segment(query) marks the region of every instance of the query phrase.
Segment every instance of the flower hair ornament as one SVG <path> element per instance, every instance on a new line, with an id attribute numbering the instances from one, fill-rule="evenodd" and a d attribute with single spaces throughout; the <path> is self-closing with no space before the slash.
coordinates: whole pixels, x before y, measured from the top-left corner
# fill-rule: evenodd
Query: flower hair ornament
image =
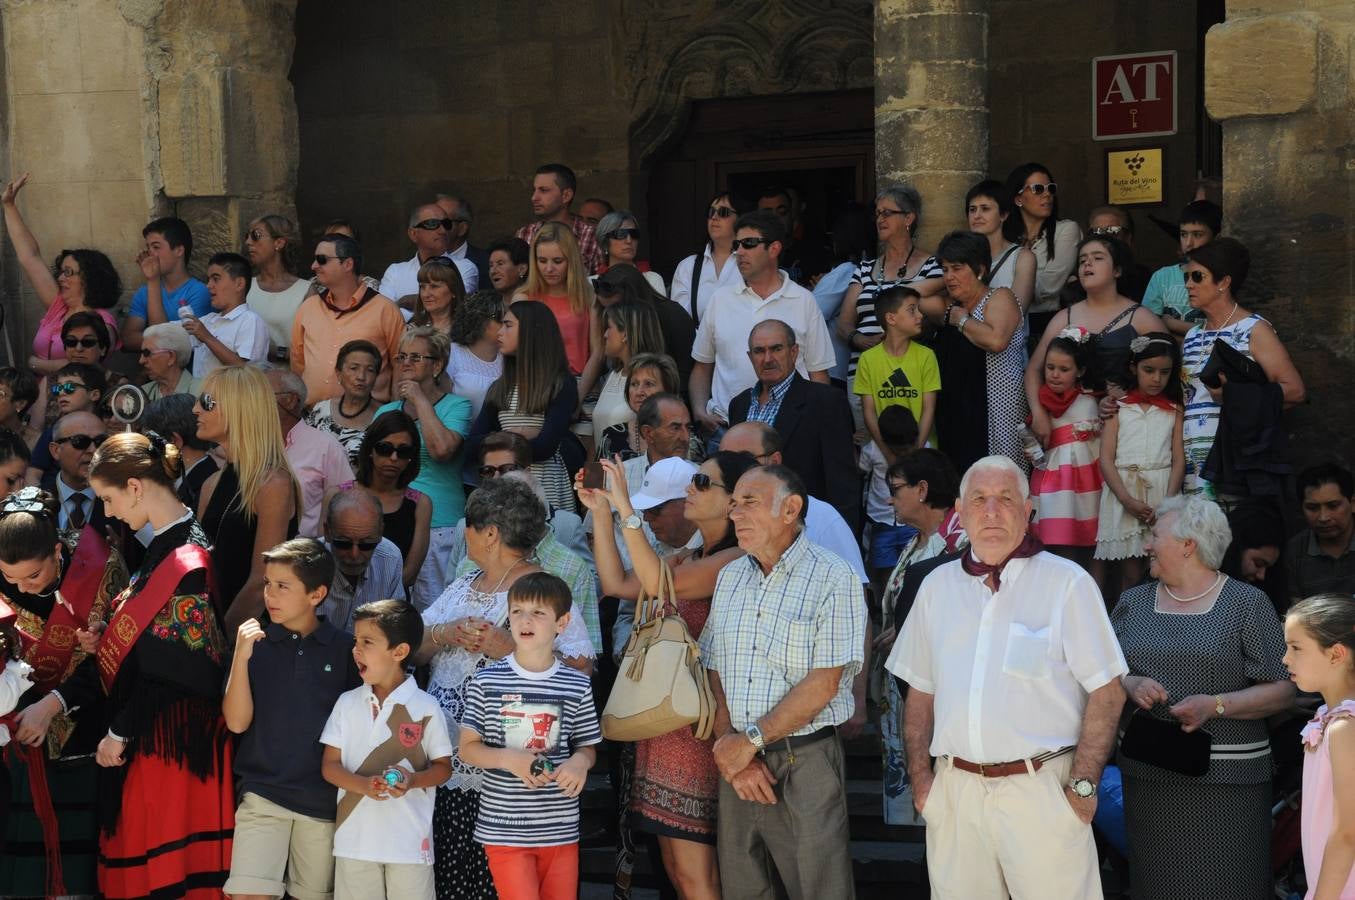
<path id="1" fill-rule="evenodd" d="M 15 513 L 23 512 L 42 517 L 47 517 L 52 514 L 45 502 L 46 493 L 37 487 L 29 486 L 10 494 L 0 506 L 0 518 Z"/>
<path id="2" fill-rule="evenodd" d="M 1079 344 L 1087 343 L 1091 337 L 1091 333 L 1081 326 L 1068 326 L 1061 330 L 1057 336 L 1058 338 L 1067 339 Z"/>
<path id="3" fill-rule="evenodd" d="M 1139 336 L 1130 341 L 1129 347 L 1130 351 L 1135 355 L 1143 353 L 1154 343 L 1169 345 L 1173 342 L 1163 338 L 1156 338 L 1145 336 Z"/>

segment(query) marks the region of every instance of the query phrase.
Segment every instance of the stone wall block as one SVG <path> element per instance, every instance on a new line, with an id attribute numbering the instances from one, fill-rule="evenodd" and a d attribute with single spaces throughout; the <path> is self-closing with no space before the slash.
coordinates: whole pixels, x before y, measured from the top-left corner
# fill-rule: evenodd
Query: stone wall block
<path id="1" fill-rule="evenodd" d="M 1270 15 L 1229 21 L 1212 27 L 1206 35 L 1205 52 L 1205 97 L 1209 116 L 1220 121 L 1249 116 L 1273 116 L 1290 114 L 1306 108 L 1315 100 L 1318 83 L 1318 30 L 1310 20 L 1300 15 Z"/>
<path id="2" fill-rule="evenodd" d="M 131 26 L 118 12 L 115 4 L 106 0 L 79 0 L 78 13 L 80 43 L 81 89 L 87 91 L 103 91 L 116 90 L 139 91 L 141 86 L 141 73 L 144 68 L 143 32 Z"/>
<path id="3" fill-rule="evenodd" d="M 8 65 L 6 73 L 10 95 L 76 92 L 82 90 L 80 47 L 77 7 L 71 0 L 54 0 L 50 2 L 20 4 L 6 3 L 3 10 L 5 47 Z"/>
<path id="4" fill-rule="evenodd" d="M 916 61 L 896 59 L 879 64 L 875 79 L 876 107 L 886 110 L 905 110 L 924 106 L 941 107 L 984 108 L 988 95 L 987 73 L 982 67 L 968 62 L 944 61 Z"/>
<path id="5" fill-rule="evenodd" d="M 291 193 L 295 183 L 298 141 L 296 112 L 291 85 L 279 74 L 260 74 L 230 69 L 225 77 L 224 142 L 227 192 L 233 194 Z"/>
<path id="6" fill-rule="evenodd" d="M 219 196 L 227 191 L 225 147 L 226 99 L 226 72 L 220 69 L 206 69 L 182 75 L 167 75 L 159 80 L 159 125 L 160 161 L 165 193 L 172 198 Z"/>
<path id="7" fill-rule="evenodd" d="M 979 14 L 938 14 L 905 18 L 900 20 L 878 19 L 875 31 L 876 46 L 899 48 L 899 61 L 955 61 L 971 59 L 982 63 L 980 53 L 986 48 L 987 34 L 987 16 Z"/>
<path id="8" fill-rule="evenodd" d="M 31 231 L 40 241 L 44 257 L 50 262 L 62 248 L 104 247 L 91 223 L 87 184 L 67 181 L 50 182 L 30 182 L 18 196 L 19 207 Z"/>
<path id="9" fill-rule="evenodd" d="M 141 100 L 136 92 L 32 94 L 12 97 L 12 120 L 15 126 L 10 137 L 10 161 L 15 171 L 31 171 L 34 182 L 124 180 L 142 177 L 144 170 L 140 129 Z"/>
<path id="10" fill-rule="evenodd" d="M 989 0 L 893 0 L 881 6 L 878 22 L 891 23 L 900 19 L 918 16 L 975 13 L 987 12 Z"/>
<path id="11" fill-rule="evenodd" d="M 93 233 L 93 245 L 108 254 L 123 280 L 124 286 L 138 287 L 142 278 L 134 256 L 143 244 L 141 229 L 149 219 L 144 182 L 138 179 L 125 181 L 106 181 L 87 185 L 89 216 Z"/>
<path id="12" fill-rule="evenodd" d="M 877 127 L 889 122 L 892 139 L 884 140 L 876 137 L 877 172 L 906 171 L 915 172 L 984 171 L 987 160 L 987 118 L 984 110 L 952 110 L 930 109 L 893 115 L 883 120 L 877 117 Z"/>

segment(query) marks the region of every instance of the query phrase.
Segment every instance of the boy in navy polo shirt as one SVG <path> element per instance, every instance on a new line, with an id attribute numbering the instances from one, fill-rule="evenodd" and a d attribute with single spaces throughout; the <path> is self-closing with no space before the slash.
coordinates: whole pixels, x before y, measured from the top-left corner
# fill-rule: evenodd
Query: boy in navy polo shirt
<path id="1" fill-rule="evenodd" d="M 594 746 L 602 740 L 588 676 L 563 665 L 554 654 L 554 641 L 570 621 L 571 593 L 563 579 L 539 571 L 519 578 L 508 591 L 509 625 L 515 643 L 514 653 L 476 673 L 469 687 L 460 738 L 460 754 L 464 763 L 487 769 L 474 836 L 485 848 L 496 889 L 500 898 L 538 898 L 542 900 L 574 900 L 578 890 L 579 795 L 596 757 Z"/>
<path id="2" fill-rule="evenodd" d="M 334 560 L 323 544 L 307 537 L 284 542 L 263 554 L 265 565 L 264 600 L 272 623 L 264 627 L 253 617 L 240 626 L 223 702 L 224 721 L 232 732 L 243 734 L 234 765 L 238 803 L 230 876 L 223 891 L 236 899 L 291 896 L 297 900 L 328 900 L 333 890 L 333 840 L 336 810 L 335 790 L 321 777 L 322 747 L 319 738 L 337 697 L 361 681 L 352 656 L 353 637 L 316 617 L 316 609 L 325 597 L 334 573 Z"/>

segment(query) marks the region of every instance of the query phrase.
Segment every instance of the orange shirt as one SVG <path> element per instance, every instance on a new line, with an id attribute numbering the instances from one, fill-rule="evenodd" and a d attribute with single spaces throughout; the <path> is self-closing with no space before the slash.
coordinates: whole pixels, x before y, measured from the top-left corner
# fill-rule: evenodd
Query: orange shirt
<path id="1" fill-rule="evenodd" d="M 590 316 L 587 310 L 580 313 L 572 311 L 568 296 L 559 295 L 555 296 L 548 295 L 529 298 L 544 303 L 553 313 L 559 326 L 564 343 L 568 364 L 572 374 L 580 375 L 588 359 L 590 350 Z"/>
<path id="2" fill-rule="evenodd" d="M 340 310 L 327 303 L 325 295 L 313 295 L 305 299 L 298 309 L 292 328 L 290 359 L 292 370 L 302 377 L 308 388 L 307 405 L 338 396 L 342 392 L 337 379 L 336 364 L 339 349 L 349 341 L 363 339 L 372 342 L 381 352 L 381 370 L 389 370 L 405 330 L 405 322 L 399 310 L 391 300 L 360 283 L 358 294 Z"/>

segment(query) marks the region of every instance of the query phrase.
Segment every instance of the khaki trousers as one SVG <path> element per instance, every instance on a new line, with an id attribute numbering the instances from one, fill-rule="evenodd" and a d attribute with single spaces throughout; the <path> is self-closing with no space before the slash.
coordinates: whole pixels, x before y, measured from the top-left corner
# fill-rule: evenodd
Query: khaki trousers
<path id="1" fill-rule="evenodd" d="M 1103 896 L 1091 826 L 1076 817 L 1064 792 L 1073 756 L 1072 752 L 1048 761 L 1037 773 L 990 778 L 956 769 L 947 757 L 936 760 L 936 776 L 924 808 L 928 867 L 932 900 L 998 900 L 1011 894 L 1012 900 L 1086 900 Z"/>

